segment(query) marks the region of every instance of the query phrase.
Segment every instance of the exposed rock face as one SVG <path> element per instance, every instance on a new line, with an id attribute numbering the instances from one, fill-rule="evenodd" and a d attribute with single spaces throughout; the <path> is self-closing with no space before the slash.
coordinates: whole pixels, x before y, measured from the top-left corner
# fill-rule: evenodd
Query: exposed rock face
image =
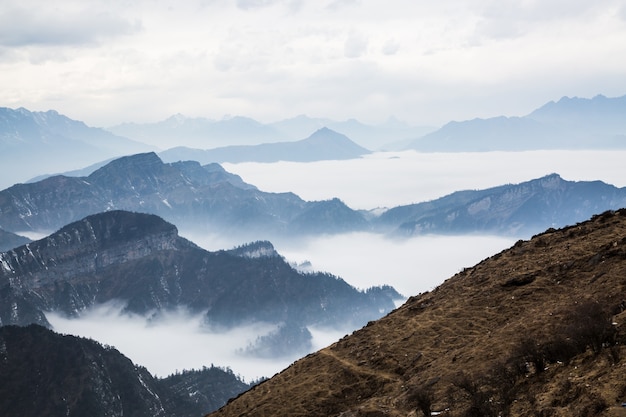
<path id="1" fill-rule="evenodd" d="M 626 344 L 626 209 L 595 216 L 588 221 L 559 230 L 550 229 L 456 274 L 433 291 L 409 298 L 403 306 L 326 348 L 299 360 L 285 370 L 235 399 L 211 416 L 224 417 L 245 415 L 264 416 L 418 416 L 435 414 L 460 416 L 622 416 L 626 390 L 624 375 Z"/>
<path id="2" fill-rule="evenodd" d="M 230 398 L 250 387 L 230 373 L 216 368 L 209 368 L 199 371 L 187 372 L 160 380 L 155 378 L 145 369 L 134 364 L 114 348 L 105 347 L 94 341 L 67 335 L 63 336 L 37 325 L 31 325 L 26 327 L 8 326 L 0 327 L 0 414 L 4 417 L 16 417 L 42 415 L 53 417 L 73 416 L 112 417 L 132 416 L 141 417 L 195 417 L 217 408 Z"/>
<path id="3" fill-rule="evenodd" d="M 10 231 L 51 231 L 89 215 L 105 211 L 118 209 L 156 214 L 182 228 L 235 233 L 242 236 L 242 240 L 258 240 L 258 235 L 269 236 L 291 233 L 297 229 L 318 233 L 333 233 L 338 226 L 343 230 L 358 230 L 366 226 L 362 215 L 337 201 L 328 206 L 322 219 L 313 215 L 324 202 L 305 202 L 292 193 L 265 193 L 244 182 L 237 176 L 227 173 L 220 165 L 212 164 L 203 167 L 192 161 L 164 164 L 154 152 L 116 159 L 86 177 L 55 176 L 30 184 L 18 184 L 0 192 L 0 227 Z"/>
<path id="4" fill-rule="evenodd" d="M 46 238 L 0 254 L 0 318 L 3 324 L 46 323 L 45 311 L 57 310 L 73 317 L 89 306 L 114 300 L 125 302 L 127 311 L 138 313 L 183 307 L 195 313 L 206 312 L 207 320 L 217 324 L 230 325 L 251 321 L 282 323 L 288 321 L 302 327 L 313 324 L 333 326 L 338 323 L 354 328 L 393 309 L 393 294 L 383 290 L 384 295 L 358 291 L 339 278 L 326 274 L 304 274 L 295 270 L 279 256 L 269 242 L 259 242 L 229 251 L 209 252 L 178 236 L 176 228 L 154 215 L 115 211 L 90 216 L 67 226 Z"/>

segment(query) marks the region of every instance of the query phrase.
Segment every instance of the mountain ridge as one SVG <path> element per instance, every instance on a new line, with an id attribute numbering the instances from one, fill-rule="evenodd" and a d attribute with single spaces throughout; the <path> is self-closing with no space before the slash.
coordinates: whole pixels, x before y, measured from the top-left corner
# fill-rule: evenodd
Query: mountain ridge
<path id="1" fill-rule="evenodd" d="M 613 417 L 623 415 L 626 387 L 623 376 L 626 347 L 626 308 L 622 297 L 626 288 L 626 209 L 595 215 L 592 219 L 561 229 L 550 229 L 459 272 L 432 291 L 410 297 L 401 307 L 321 350 L 301 359 L 277 375 L 240 395 L 210 416 L 226 417 L 244 414 L 259 416 L 287 415 L 387 416 L 449 415 L 454 416 L 592 416 Z"/>
<path id="2" fill-rule="evenodd" d="M 320 218 L 314 223 L 310 220 L 308 229 L 316 233 L 332 233 L 335 219 L 331 210 L 351 211 L 351 215 L 344 227 L 353 230 L 363 227 L 363 215 L 336 201 L 308 203 L 292 193 L 266 193 L 243 181 L 236 175 L 228 173 L 218 164 L 201 165 L 193 161 L 178 162 L 165 164 L 154 152 L 123 157 L 112 161 L 85 177 L 54 176 L 34 183 L 15 185 L 0 192 L 0 227 L 13 233 L 33 230 L 49 232 L 88 215 L 115 209 L 145 212 L 158 215 L 182 228 L 227 233 L 240 236 L 242 241 L 267 239 L 272 237 L 290 235 L 292 222 L 297 219 L 300 226 L 307 225 L 307 211 L 312 205 L 326 207 L 327 217 Z"/>
<path id="3" fill-rule="evenodd" d="M 154 377 L 144 368 L 133 363 L 115 348 L 102 345 L 92 340 L 60 334 L 36 325 L 0 327 L 0 373 L 4 376 L 0 381 L 0 412 L 4 417 L 21 417 L 26 415 L 110 417 L 124 416 L 147 417 L 165 416 L 178 417 L 196 417 L 222 405 L 229 399 L 251 386 L 237 379 L 231 372 L 213 367 L 195 371 L 187 371 L 161 379 Z"/>
<path id="4" fill-rule="evenodd" d="M 111 211 L 89 216 L 66 226 L 47 237 L 0 254 L 0 323 L 24 325 L 34 323 L 49 326 L 46 313 L 53 312 L 76 318 L 91 307 L 116 301 L 124 304 L 123 312 L 138 314 L 158 313 L 181 308 L 193 314 L 202 314 L 207 325 L 228 327 L 257 322 L 292 325 L 293 330 L 313 325 L 333 327 L 339 324 L 351 328 L 358 326 L 394 308 L 393 297 L 400 298 L 398 294 L 388 288 L 360 292 L 338 277 L 322 273 L 301 273 L 292 268 L 275 250 L 270 242 L 258 242 L 233 249 L 210 252 L 179 236 L 176 227 L 155 215 L 122 211 Z M 273 339 L 266 339 L 264 343 L 278 343 Z"/>
<path id="5" fill-rule="evenodd" d="M 57 172 L 62 170 L 77 169 L 87 164 L 95 163 L 107 158 L 118 157 L 128 153 L 134 153 L 152 150 L 152 146 L 137 142 L 127 138 L 118 136 L 102 129 L 87 126 L 84 122 L 71 119 L 53 110 L 45 112 L 32 112 L 24 108 L 13 109 L 0 106 L 0 163 L 2 163 L 5 175 L 0 181 L 0 187 L 3 188 L 47 172 Z M 30 161 L 26 165 L 23 161 Z"/>
<path id="6" fill-rule="evenodd" d="M 562 227 L 576 223 L 609 209 L 618 209 L 626 206 L 626 187 L 618 188 L 600 181 L 568 181 L 553 173 L 540 178 L 516 184 L 507 184 L 481 190 L 461 190 L 431 201 L 392 208 L 381 215 L 375 222 L 379 227 L 386 224 L 396 226 L 395 234 L 406 236 L 411 236 L 429 233 L 473 233 L 477 232 L 521 236 L 529 236 L 551 227 Z"/>
<path id="7" fill-rule="evenodd" d="M 286 141 L 275 143 L 266 143 L 255 145 L 241 145 L 202 150 L 182 147 L 171 148 L 158 154 L 165 162 L 173 162 L 179 160 L 194 160 L 203 164 L 212 162 L 221 163 L 227 162 L 231 163 L 256 162 L 268 163 L 281 161 L 310 162 L 324 160 L 338 160 L 359 158 L 372 152 L 353 142 L 346 136 L 324 127 L 311 134 L 308 138 L 297 141 Z"/>
<path id="8" fill-rule="evenodd" d="M 624 149 L 626 145 L 626 124 L 623 117 L 626 111 L 626 96 L 611 98 L 598 95 L 590 99 L 564 97 L 556 102 L 550 101 L 524 117 L 508 117 L 500 116 L 483 119 L 478 118 L 464 121 L 452 121 L 433 132 L 413 140 L 404 148 L 427 152 L 461 152 L 465 151 L 480 152 L 501 150 L 506 151 L 570 149 Z"/>

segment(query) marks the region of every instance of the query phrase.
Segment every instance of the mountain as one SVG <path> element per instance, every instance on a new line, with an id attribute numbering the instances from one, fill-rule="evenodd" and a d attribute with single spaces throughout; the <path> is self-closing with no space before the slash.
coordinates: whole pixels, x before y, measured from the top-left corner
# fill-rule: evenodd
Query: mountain
<path id="1" fill-rule="evenodd" d="M 227 162 L 235 163 L 242 162 L 263 162 L 267 163 L 281 161 L 310 162 L 324 160 L 331 160 L 354 159 L 370 153 L 370 151 L 358 145 L 345 136 L 326 128 L 321 128 L 305 139 L 293 142 L 269 143 L 245 146 L 233 146 L 204 150 L 177 147 L 164 151 L 159 154 L 164 161 L 169 162 L 184 160 L 194 160 L 203 164 L 214 162 L 220 163 Z"/>
<path id="2" fill-rule="evenodd" d="M 338 277 L 321 273 L 304 274 L 295 270 L 277 253 L 269 242 L 259 242 L 230 251 L 209 252 L 178 236 L 176 227 L 154 215 L 117 211 L 111 211 L 87 217 L 64 227 L 45 238 L 0 254 L 0 323 L 23 325 L 31 323 L 47 325 L 46 314 L 52 310 L 74 318 L 90 307 L 112 301 L 123 302 L 125 312 L 144 314 L 183 308 L 194 314 L 203 314 L 208 325 L 228 327 L 257 322 L 281 324 L 288 323 L 299 330 L 311 325 L 352 329 L 362 325 L 394 307 L 393 294 L 386 288 L 364 292 L 357 290 Z M 275 338 L 262 341 L 269 344 L 281 341 Z M 310 336 L 301 342 L 309 342 Z"/>
<path id="3" fill-rule="evenodd" d="M 159 122 L 142 124 L 134 123 L 126 123 L 108 128 L 109 132 L 162 148 L 182 147 L 196 149 L 209 149 L 240 145 L 257 145 L 265 143 L 273 143 L 294 141 L 312 135 L 315 131 L 326 127 L 354 139 L 356 143 L 368 149 L 379 149 L 388 144 L 423 135 L 435 129 L 429 127 L 411 126 L 393 119 L 381 125 L 368 125 L 353 119 L 339 121 L 323 118 L 313 118 L 303 115 L 271 123 L 264 124 L 250 118 L 239 116 L 215 120 L 199 117 L 195 118 L 177 114 Z"/>
<path id="4" fill-rule="evenodd" d="M 393 118 L 382 124 L 376 125 L 365 124 L 355 119 L 350 119 L 343 121 L 339 121 L 323 118 L 312 118 L 305 115 L 300 115 L 293 118 L 283 120 L 269 124 L 271 127 L 293 138 L 298 138 L 305 137 L 322 128 L 326 127 L 347 136 L 351 138 L 360 145 L 368 149 L 374 150 L 387 149 L 391 147 L 394 143 L 421 136 L 434 130 L 436 128 L 421 126 L 412 126 Z"/>
<path id="5" fill-rule="evenodd" d="M 290 234 L 292 222 L 297 221 L 299 229 L 306 228 L 317 233 L 333 233 L 339 218 L 333 215 L 333 209 L 347 221 L 342 224 L 342 230 L 357 230 L 364 226 L 362 215 L 349 209 L 338 201 L 308 203 L 291 193 L 265 193 L 242 181 L 238 176 L 228 173 L 218 164 L 201 165 L 192 161 L 164 164 L 154 152 L 115 159 L 86 177 L 54 176 L 35 183 L 18 184 L 0 192 L 0 227 L 10 232 L 37 231 L 49 232 L 86 216 L 108 210 L 119 209 L 157 214 L 180 227 L 197 232 L 225 233 L 240 236 L 242 240 L 265 240 L 273 236 Z M 326 217 L 309 217 L 306 213 L 315 213 L 327 206 Z M 310 210 L 313 205 L 318 210 Z"/>
<path id="6" fill-rule="evenodd" d="M 79 121 L 73 120 L 52 110 L 45 112 L 32 112 L 23 108 L 16 109 L 0 108 L 0 163 L 3 169 L 3 175 L 0 181 L 0 187 L 4 188 L 18 182 L 22 182 L 37 175 L 80 168 L 88 164 L 95 163 L 107 158 L 116 157 L 131 153 L 143 152 L 153 149 L 150 146 L 121 137 L 101 129 L 90 127 Z"/>
<path id="7" fill-rule="evenodd" d="M 476 119 L 458 122 L 452 121 L 435 131 L 412 141 L 404 148 L 429 152 L 435 151 L 448 152 L 473 151 L 479 152 L 500 150 L 505 151 L 513 151 L 547 149 L 626 149 L 626 96 L 609 98 L 599 95 L 591 99 L 564 97 L 557 102 L 550 102 L 526 116 L 520 117 L 506 117 L 502 116 L 485 119 Z"/>
<path id="8" fill-rule="evenodd" d="M 0 414 L 4 417 L 40 416 L 103 417 L 131 416 L 140 417 L 198 417 L 225 404 L 228 399 L 247 389 L 251 386 L 239 380 L 230 372 L 212 367 L 197 371 L 189 371 L 162 379 L 155 378 L 145 369 L 134 364 L 113 347 L 103 346 L 94 341 L 67 335 L 61 335 L 38 325 L 30 325 L 26 327 L 10 326 L 0 327 Z"/>
<path id="9" fill-rule="evenodd" d="M 22 236 L 0 229 L 0 252 L 8 250 L 13 248 L 30 242 L 31 240 L 29 238 Z"/>
<path id="10" fill-rule="evenodd" d="M 143 124 L 131 123 L 126 123 L 106 129 L 115 134 L 127 137 L 156 146 L 162 149 L 166 149 L 177 146 L 206 149 L 234 145 L 253 145 L 266 142 L 278 142 L 293 139 L 273 128 L 250 118 L 239 116 L 232 117 L 221 120 L 213 120 L 205 118 L 192 118 L 178 114 L 160 122 Z"/>
<path id="11" fill-rule="evenodd" d="M 626 279 L 626 210 L 602 214 L 582 223 L 558 230 L 548 230 L 459 272 L 432 291 L 410 297 L 406 303 L 386 316 L 343 338 L 330 346 L 297 361 L 279 374 L 249 390 L 210 415 L 224 417 L 245 415 L 264 416 L 423 416 L 438 415 L 461 416 L 621 416 L 624 412 L 622 405 L 626 399 L 626 381 L 623 377 L 626 336 Z"/>
<path id="12" fill-rule="evenodd" d="M 396 207 L 385 212 L 375 220 L 377 226 L 385 230 L 394 229 L 399 235 L 408 236 L 431 233 L 445 234 L 482 233 L 519 236 L 528 236 L 550 227 L 561 227 L 574 224 L 606 210 L 626 207 L 626 188 L 618 188 L 600 181 L 566 181 L 557 174 L 552 174 L 541 178 L 518 184 L 510 184 L 482 190 L 471 190 L 459 191 L 432 201 Z"/>

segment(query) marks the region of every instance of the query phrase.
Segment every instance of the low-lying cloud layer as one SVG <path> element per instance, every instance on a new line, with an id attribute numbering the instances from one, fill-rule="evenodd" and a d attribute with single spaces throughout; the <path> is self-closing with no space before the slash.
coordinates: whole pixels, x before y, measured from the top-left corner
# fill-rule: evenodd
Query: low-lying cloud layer
<path id="1" fill-rule="evenodd" d="M 626 151 L 541 151 L 507 152 L 422 153 L 406 151 L 402 152 L 378 152 L 362 158 L 345 161 L 324 161 L 307 163 L 285 162 L 268 164 L 258 163 L 223 164 L 226 170 L 240 175 L 245 181 L 253 184 L 263 191 L 278 192 L 292 191 L 306 200 L 324 200 L 338 197 L 353 209 L 369 209 L 394 206 L 429 201 L 460 190 L 488 188 L 505 184 L 524 182 L 556 172 L 568 181 L 599 180 L 621 187 L 626 186 L 623 163 L 626 158 Z"/>
<path id="2" fill-rule="evenodd" d="M 235 374 L 250 382 L 263 377 L 270 377 L 293 362 L 298 357 L 260 358 L 245 355 L 240 352 L 256 340 L 258 336 L 264 335 L 275 329 L 273 325 L 256 323 L 221 331 L 210 329 L 204 325 L 202 315 L 193 315 L 182 310 L 166 312 L 156 317 L 133 315 L 121 312 L 123 305 L 112 303 L 95 307 L 83 313 L 80 318 L 70 318 L 54 313 L 47 315 L 56 332 L 87 337 L 116 348 L 138 365 L 144 366 L 154 375 L 161 377 L 186 369 L 197 369 L 212 365 L 231 368 Z M 313 336 L 313 349 L 317 350 L 344 335 L 340 332 L 317 329 L 310 329 Z"/>
<path id="3" fill-rule="evenodd" d="M 266 191 L 292 191 L 309 200 L 339 197 L 353 208 L 370 208 L 427 201 L 461 189 L 478 189 L 510 183 L 524 182 L 553 172 L 561 174 L 567 180 L 600 180 L 620 186 L 626 185 L 623 171 L 624 151 L 537 151 L 512 153 L 502 152 L 451 154 L 381 153 L 359 160 L 306 163 L 242 164 L 225 166 L 227 170 L 240 174 L 247 181 Z M 392 285 L 405 296 L 415 295 L 432 289 L 454 274 L 512 245 L 515 238 L 492 236 L 423 236 L 406 239 L 392 239 L 374 233 L 353 233 L 291 241 L 273 241 L 277 251 L 289 261 L 298 264 L 309 260 L 313 269 L 328 272 L 341 277 L 354 286 L 361 289 L 384 284 Z M 87 312 L 79 319 L 69 319 L 54 314 L 49 319 L 57 331 L 89 337 L 116 347 L 134 361 L 161 377 L 180 370 L 213 365 L 228 367 L 248 381 L 273 375 L 298 358 L 264 359 L 247 357 L 237 353 L 260 336 L 272 330 L 272 326 L 253 324 L 222 332 L 211 331 L 202 325 L 202 317 L 190 315 L 183 311 L 166 313 L 158 322 L 145 317 L 120 314 L 120 305 L 106 305 Z M 245 243 L 232 236 L 197 235 L 183 230 L 180 234 L 209 250 L 227 249 Z M 309 329 L 314 337 L 313 350 L 326 346 L 343 336 L 345 332 Z"/>

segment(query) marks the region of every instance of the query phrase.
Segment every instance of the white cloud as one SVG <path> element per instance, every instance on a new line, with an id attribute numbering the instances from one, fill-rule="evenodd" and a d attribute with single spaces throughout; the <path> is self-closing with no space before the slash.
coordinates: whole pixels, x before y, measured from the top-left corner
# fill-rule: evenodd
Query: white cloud
<path id="1" fill-rule="evenodd" d="M 351 34 L 345 42 L 344 47 L 344 55 L 348 58 L 359 58 L 367 52 L 368 42 L 364 36 L 356 34 Z"/>
<path id="2" fill-rule="evenodd" d="M 280 192 L 292 191 L 306 200 L 323 200 L 338 197 L 351 207 L 357 209 L 372 209 L 378 207 L 391 207 L 431 200 L 459 190 L 488 188 L 508 183 L 519 183 L 557 172 L 566 180 L 599 180 L 621 187 L 626 186 L 626 179 L 623 174 L 623 162 L 626 157 L 626 151 L 550 151 L 463 153 L 420 153 L 408 151 L 400 152 L 376 153 L 363 158 L 344 161 L 324 161 L 307 163 L 281 162 L 270 164 L 255 163 L 223 164 L 226 170 L 237 174 L 263 191 Z"/>
<path id="3" fill-rule="evenodd" d="M 102 8 L 84 7 L 67 10 L 51 7 L 53 3 L 45 3 L 27 8 L 22 3 L 4 4 L 0 12 L 0 45 L 15 47 L 34 45 L 46 45 L 50 46 L 69 45 L 82 45 L 102 42 L 107 39 L 135 33 L 141 30 L 141 23 L 137 21 L 130 21 Z"/>
<path id="4" fill-rule="evenodd" d="M 271 121 L 302 114 L 320 117 L 354 117 L 367 121 L 379 121 L 395 115 L 412 123 L 429 124 L 502 114 L 515 115 L 562 96 L 623 95 L 626 91 L 626 33 L 621 2 L 614 0 L 595 2 L 525 2 L 505 5 L 489 0 L 466 3 L 451 0 L 427 3 L 399 0 L 383 3 L 373 1 L 247 0 L 193 0 L 188 2 L 133 0 L 96 1 L 88 3 L 72 0 L 44 4 L 33 0 L 7 3 L 0 14 L 0 42 L 10 46 L 11 52 L 0 52 L 0 100 L 6 105 L 37 110 L 52 108 L 96 126 L 111 125 L 126 121 L 156 121 L 179 111 L 218 119 L 223 114 L 241 114 Z"/>

